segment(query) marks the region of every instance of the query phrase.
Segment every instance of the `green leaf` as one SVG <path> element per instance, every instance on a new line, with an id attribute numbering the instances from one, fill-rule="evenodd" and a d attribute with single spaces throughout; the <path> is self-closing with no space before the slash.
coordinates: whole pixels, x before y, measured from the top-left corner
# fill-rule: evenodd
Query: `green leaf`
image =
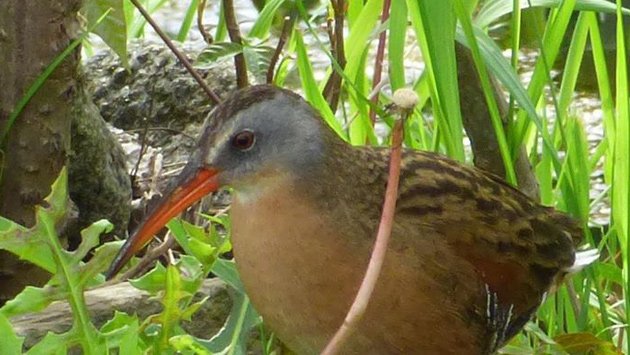
<path id="1" fill-rule="evenodd" d="M 88 27 L 104 41 L 119 57 L 124 67 L 129 69 L 129 65 L 127 55 L 127 28 L 125 18 L 125 13 L 123 7 L 123 0 L 91 0 L 85 2 L 85 7 L 88 23 Z M 99 23 L 96 23 L 105 12 L 110 11 L 106 18 Z"/>
<path id="2" fill-rule="evenodd" d="M 26 232 L 27 230 L 28 229 L 10 220 L 0 216 L 0 233 L 7 233 L 11 232 L 15 233 L 20 232 Z"/>
<path id="3" fill-rule="evenodd" d="M 15 334 L 9 321 L 5 316 L 0 313 L 0 354 L 20 354 L 22 350 L 22 346 L 24 339 L 23 337 L 19 337 Z"/>
<path id="4" fill-rule="evenodd" d="M 212 272 L 225 282 L 241 293 L 245 293 L 243 285 L 237 270 L 234 262 L 232 261 L 222 259 L 218 259 L 214 264 L 212 268 Z"/>
<path id="5" fill-rule="evenodd" d="M 405 86 L 404 54 L 407 26 L 407 7 L 405 1 L 394 1 L 391 5 L 391 13 L 388 25 L 389 23 L 390 34 L 388 40 L 388 50 L 389 70 L 392 92 Z"/>
<path id="6" fill-rule="evenodd" d="M 190 245 L 192 250 L 194 250 L 193 256 L 199 260 L 205 265 L 211 265 L 216 260 L 216 256 L 217 248 L 207 243 L 205 243 L 197 239 L 190 239 Z"/>
<path id="7" fill-rule="evenodd" d="M 200 53 L 195 62 L 195 67 L 205 69 L 212 67 L 214 63 L 223 58 L 233 56 L 242 52 L 243 48 L 240 44 L 229 42 L 216 42 L 210 45 L 209 45 Z"/>
<path id="8" fill-rule="evenodd" d="M 615 264 L 599 262 L 594 264 L 593 267 L 596 268 L 598 274 L 602 279 L 610 281 L 615 283 L 620 286 L 624 285 L 623 284 L 622 270 Z"/>
<path id="9" fill-rule="evenodd" d="M 37 312 L 44 309 L 55 300 L 60 298 L 58 290 L 50 287 L 39 288 L 31 286 L 27 286 L 24 290 L 11 300 L 9 301 L 0 309 L 0 313 L 9 318 L 18 315 L 33 312 Z"/>
<path id="10" fill-rule="evenodd" d="M 81 243 L 73 253 L 73 262 L 78 263 L 82 260 L 87 256 L 89 252 L 100 244 L 100 237 L 102 234 L 110 232 L 113 228 L 113 224 L 103 218 L 93 223 L 89 226 L 81 231 Z"/>
<path id="11" fill-rule="evenodd" d="M 143 36 L 144 32 L 144 28 L 146 24 L 146 21 L 142 15 L 136 10 L 134 5 L 129 1 L 123 1 L 126 23 L 128 29 L 128 33 L 130 38 L 138 38 Z M 143 5 L 146 11 L 151 14 L 158 10 L 167 3 L 167 0 L 143 0 Z"/>
<path id="12" fill-rule="evenodd" d="M 186 255 L 182 255 L 175 265 L 175 266 L 179 272 L 180 277 L 178 286 L 179 290 L 191 295 L 197 292 L 206 274 L 203 270 L 202 265 L 194 256 Z"/>
<path id="13" fill-rule="evenodd" d="M 106 243 L 95 249 L 92 257 L 87 264 L 80 265 L 80 283 L 88 286 L 92 286 L 96 284 L 101 283 L 105 280 L 103 275 L 101 273 L 108 269 L 111 262 L 120 249 L 124 241 L 115 241 Z"/>
<path id="14" fill-rule="evenodd" d="M 27 229 L 6 219 L 0 217 L 0 248 L 16 254 L 21 259 L 30 262 L 52 273 L 55 273 L 57 267 L 52 250 L 53 246 L 48 235 L 51 232 L 55 234 L 56 224 L 61 223 L 64 218 L 67 208 L 68 193 L 67 190 L 67 170 L 64 168 L 52 186 L 51 194 L 45 198 L 46 209 L 39 206 L 36 207 L 36 224 L 32 228 Z M 48 225 L 41 219 L 45 217 L 49 221 Z"/>
<path id="15" fill-rule="evenodd" d="M 294 35 L 296 42 L 297 64 L 303 89 L 307 100 L 322 116 L 329 126 L 333 128 L 336 133 L 341 137 L 345 137 L 345 134 L 342 129 L 341 125 L 337 120 L 321 93 L 318 87 L 304 42 L 301 33 L 296 30 Z"/>
<path id="16" fill-rule="evenodd" d="M 162 264 L 158 263 L 155 268 L 150 271 L 137 279 L 133 279 L 129 280 L 130 284 L 137 288 L 148 292 L 153 295 L 156 295 L 159 291 L 163 290 L 166 277 L 166 268 Z"/>
<path id="17" fill-rule="evenodd" d="M 548 24 L 542 39 L 543 53 L 537 59 L 532 78 L 528 87 L 528 95 L 532 101 L 537 103 L 541 99 L 545 85 L 551 85 L 551 79 L 548 70 L 549 66 L 554 62 L 564 41 L 567 30 L 577 0 L 568 0 L 562 2 L 559 8 L 553 12 L 556 14 Z M 524 141 L 530 129 L 533 122 L 542 138 L 544 143 L 549 149 L 556 174 L 560 174 L 561 164 L 555 148 L 549 136 L 548 132 L 543 130 L 541 122 L 534 117 L 530 117 L 528 112 L 519 111 L 512 130 L 510 131 L 512 147 L 512 152 L 516 152 Z"/>
<path id="18" fill-rule="evenodd" d="M 85 302 L 83 293 L 86 283 L 92 278 L 83 278 L 79 268 L 82 259 L 93 246 L 97 245 L 100 232 L 112 228 L 108 221 L 100 221 L 89 227 L 83 232 L 84 241 L 74 253 L 69 252 L 64 249 L 57 234 L 58 227 L 63 221 L 66 213 L 68 196 L 67 183 L 67 171 L 64 167 L 52 187 L 52 192 L 45 199 L 44 207 L 35 206 L 35 227 L 26 229 L 7 220 L 2 220 L 2 232 L 0 232 L 0 246 L 19 255 L 22 259 L 26 259 L 55 273 L 45 288 L 28 287 L 14 299 L 6 303 L 0 311 L 4 316 L 13 316 L 21 313 L 41 310 L 55 300 L 66 298 L 73 311 L 73 328 L 61 336 L 46 336 L 42 346 L 33 347 L 32 353 L 50 352 L 50 346 L 65 353 L 65 345 L 59 346 L 59 342 L 70 342 L 81 347 L 85 353 L 95 353 L 102 350 L 102 341 L 91 322 Z"/>
<path id="19" fill-rule="evenodd" d="M 180 353 L 185 353 L 188 351 L 198 355 L 204 355 L 219 354 L 224 352 L 212 352 L 203 344 L 198 339 L 191 335 L 187 334 L 172 337 L 169 341 L 171 345 Z"/>
<path id="20" fill-rule="evenodd" d="M 479 28 L 475 26 L 474 31 L 479 47 L 480 52 L 489 69 L 506 88 L 514 98 L 526 114 L 529 120 L 533 122 L 541 133 L 543 141 L 555 166 L 559 166 L 559 158 L 547 130 L 543 129 L 543 121 L 538 114 L 534 103 L 515 72 L 508 61 L 502 54 L 501 50 L 488 35 Z M 456 34 L 457 41 L 467 46 L 469 46 L 466 37 L 462 29 L 458 27 Z M 512 151 L 517 151 L 518 148 L 513 147 Z"/>
<path id="21" fill-rule="evenodd" d="M 420 13 L 421 23 L 414 25 L 421 44 L 421 48 L 424 56 L 433 88 L 432 93 L 432 103 L 440 132 L 445 144 L 448 155 L 457 160 L 465 161 L 464 149 L 462 141 L 463 132 L 457 74 L 454 44 L 456 25 L 456 19 L 453 7 L 453 0 L 445 0 L 443 1 L 419 1 L 415 5 Z M 410 5 L 410 13 L 414 9 Z"/>
<path id="22" fill-rule="evenodd" d="M 193 251 L 189 243 L 189 233 L 195 233 L 195 229 L 202 229 L 202 228 L 191 224 L 178 218 L 174 218 L 167 223 L 167 227 L 179 245 L 184 251 L 186 253 L 193 256 Z M 184 224 L 189 224 L 191 228 L 184 228 Z"/>
<path id="23" fill-rule="evenodd" d="M 180 321 L 189 319 L 194 312 L 201 306 L 200 302 L 190 304 L 194 296 L 198 291 L 206 275 L 201 263 L 191 255 L 183 255 L 175 264 L 169 264 L 166 268 L 160 264 L 147 274 L 136 280 L 129 280 L 133 286 L 147 291 L 154 295 L 159 294 L 163 309 L 161 313 L 149 317 L 142 326 L 147 341 L 153 352 L 162 353 L 169 348 L 169 339 L 184 332 L 180 325 Z M 181 226 L 180 222 L 174 224 Z"/>
<path id="24" fill-rule="evenodd" d="M 51 194 L 46 200 L 50 208 L 36 207 L 36 215 L 37 225 L 41 225 L 42 233 L 52 253 L 56 266 L 56 272 L 53 280 L 59 281 L 59 286 L 66 294 L 66 298 L 73 311 L 73 329 L 69 334 L 77 334 L 78 342 L 86 353 L 95 353 L 102 344 L 97 332 L 92 323 L 88 312 L 83 293 L 85 285 L 81 283 L 78 260 L 75 254 L 66 251 L 60 243 L 56 230 L 56 225 L 61 219 L 66 210 L 56 211 L 60 204 L 55 203 L 61 201 L 65 207 L 67 196 L 67 175 L 64 167 L 60 176 L 53 186 Z"/>
<path id="25" fill-rule="evenodd" d="M 4 218 L 0 217 L 0 223 L 3 224 L 3 230 L 0 231 L 0 249 L 6 250 L 16 255 L 21 259 L 32 263 L 51 273 L 55 272 L 55 264 L 50 250 L 39 230 L 38 224 L 31 229 L 27 229 Z"/>
<path id="26" fill-rule="evenodd" d="M 361 59 L 368 46 L 371 37 L 375 35 L 370 31 L 378 26 L 377 22 L 382 10 L 383 2 L 379 0 L 369 0 L 363 7 L 357 17 L 350 30 L 350 34 L 345 41 L 345 47 L 347 62 L 345 72 L 348 77 L 355 78 L 359 69 L 362 65 L 363 60 Z"/>
<path id="27" fill-rule="evenodd" d="M 505 15 L 512 12 L 514 7 L 514 0 L 494 0 L 481 2 L 483 5 L 476 17 L 475 22 L 479 27 L 485 28 Z M 575 6 L 575 10 L 582 11 L 592 11 L 604 13 L 616 13 L 616 7 L 614 3 L 604 0 L 578 0 Z M 532 7 L 538 7 L 555 8 L 561 5 L 561 0 L 531 0 L 527 1 L 520 1 L 520 5 L 521 9 L 526 9 Z M 630 10 L 623 9 L 624 15 L 630 15 Z"/>
<path id="28" fill-rule="evenodd" d="M 117 348 L 119 354 L 135 354 L 140 352 L 140 346 L 141 342 L 139 334 L 140 334 L 139 319 L 135 316 L 131 316 L 123 312 L 115 311 L 114 317 L 103 325 L 100 330 L 103 335 L 107 340 L 107 345 L 108 349 Z"/>
<path id="29" fill-rule="evenodd" d="M 370 81 L 366 74 L 366 63 L 368 56 L 368 49 L 372 40 L 376 38 L 380 32 L 386 29 L 384 25 L 379 23 L 380 15 L 382 11 L 383 1 L 377 0 L 370 0 L 361 7 L 359 13 L 357 7 L 352 16 L 353 20 L 349 22 L 349 34 L 344 42 L 346 57 L 346 65 L 343 71 L 343 75 L 349 96 L 352 110 L 351 114 L 357 116 L 349 123 L 349 133 L 348 137 L 351 144 L 358 144 L 363 145 L 367 140 L 375 142 L 372 124 L 369 118 L 369 103 L 364 100 L 371 90 Z"/>
<path id="30" fill-rule="evenodd" d="M 540 199 L 541 203 L 548 205 L 553 205 L 554 201 L 553 190 L 553 181 L 552 166 L 551 155 L 547 146 L 543 146 L 539 164 L 536 167 L 536 172 L 538 183 L 539 181 Z M 542 129 L 547 129 L 547 125 L 545 121 Z"/>
<path id="31" fill-rule="evenodd" d="M 26 354 L 29 355 L 64 355 L 68 354 L 68 347 L 67 345 L 69 336 L 67 334 L 69 333 L 61 334 L 57 334 L 48 332 L 42 340 L 31 348 Z"/>
<path id="32" fill-rule="evenodd" d="M 588 144 L 583 126 L 580 120 L 571 116 L 568 120 L 566 130 L 568 134 L 566 135 L 567 153 L 565 161 L 568 165 L 567 168 L 561 176 L 559 183 L 563 191 L 563 196 L 567 206 L 566 210 L 583 222 L 587 222 L 590 208 L 589 205 L 589 179 L 591 172 L 589 168 L 588 155 Z M 567 182 L 572 182 L 568 186 Z"/>
<path id="33" fill-rule="evenodd" d="M 582 332 L 578 333 L 564 334 L 555 337 L 554 340 L 562 346 L 563 350 L 570 354 L 583 354 L 614 355 L 619 354 L 615 345 L 609 342 L 600 339 L 591 333 Z"/>
<path id="34" fill-rule="evenodd" d="M 247 338 L 251 329 L 259 324 L 261 319 L 251 304 L 247 296 L 243 293 L 239 293 L 235 298 L 230 314 L 223 328 L 213 337 L 209 340 L 202 340 L 198 339 L 198 342 L 204 346 L 213 353 L 224 352 L 224 353 L 242 355 L 246 354 Z"/>
<path id="35" fill-rule="evenodd" d="M 555 344 L 554 340 L 549 337 L 535 322 L 530 321 L 528 322 L 527 322 L 524 328 L 526 330 L 535 336 L 542 341 L 547 344 Z"/>
<path id="36" fill-rule="evenodd" d="M 191 0 L 182 23 L 179 31 L 177 35 L 176 40 L 180 42 L 184 42 L 189 32 L 193 22 L 195 15 L 197 11 L 199 0 Z"/>
<path id="37" fill-rule="evenodd" d="M 172 265 L 168 265 L 166 268 L 166 274 L 164 292 L 161 301 L 163 306 L 163 310 L 160 315 L 155 318 L 160 320 L 161 330 L 160 336 L 162 345 L 168 344 L 168 339 L 172 336 L 176 335 L 175 333 L 179 319 L 180 311 L 178 306 L 181 294 L 181 276 L 176 266 Z"/>
<path id="38" fill-rule="evenodd" d="M 225 251 L 225 245 L 229 243 L 227 238 L 218 238 L 216 230 L 213 224 L 209 233 L 203 228 L 178 219 L 173 219 L 167 225 L 172 234 L 175 238 L 180 246 L 184 249 L 185 253 L 193 256 L 202 263 L 204 270 L 208 271 L 218 256 L 220 252 Z"/>
<path id="39" fill-rule="evenodd" d="M 275 50 L 274 48 L 268 46 L 258 45 L 254 46 L 246 45 L 243 50 L 243 52 L 247 65 L 247 67 L 259 80 L 264 81 L 268 69 L 271 61 L 271 58 Z"/>
<path id="40" fill-rule="evenodd" d="M 210 297 L 211 296 L 206 296 L 200 301 L 194 303 L 189 306 L 182 311 L 181 315 L 181 319 L 186 321 L 190 321 L 192 316 L 197 312 Z"/>
<path id="41" fill-rule="evenodd" d="M 266 2 L 264 8 L 259 13 L 256 21 L 250 31 L 248 37 L 256 37 L 261 39 L 265 38 L 268 34 L 271 26 L 278 10 L 282 6 L 286 0 L 270 0 Z"/>

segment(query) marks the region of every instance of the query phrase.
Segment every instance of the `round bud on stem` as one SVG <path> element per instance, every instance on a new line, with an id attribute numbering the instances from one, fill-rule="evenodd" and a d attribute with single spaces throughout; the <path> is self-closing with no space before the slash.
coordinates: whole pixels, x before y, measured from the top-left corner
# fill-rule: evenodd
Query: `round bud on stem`
<path id="1" fill-rule="evenodd" d="M 394 104 L 403 110 L 409 110 L 413 109 L 419 100 L 418 96 L 415 91 L 409 88 L 401 88 L 394 92 L 392 100 Z"/>

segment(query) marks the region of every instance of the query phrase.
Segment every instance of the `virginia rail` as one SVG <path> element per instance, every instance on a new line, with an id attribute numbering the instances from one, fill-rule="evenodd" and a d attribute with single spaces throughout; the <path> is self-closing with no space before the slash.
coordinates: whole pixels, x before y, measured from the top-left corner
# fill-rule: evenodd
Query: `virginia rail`
<path id="1" fill-rule="evenodd" d="M 173 217 L 205 195 L 225 185 L 234 188 L 231 210 L 233 251 L 241 278 L 255 308 L 278 337 L 297 354 L 319 353 L 340 326 L 364 275 L 378 226 L 387 179 L 389 149 L 351 146 L 341 140 L 297 94 L 270 86 L 253 86 L 237 92 L 211 112 L 196 150 L 171 189 L 122 248 L 108 274 L 112 276 Z M 493 352 L 518 332 L 541 304 L 547 292 L 580 262 L 575 253 L 583 231 L 570 217 L 538 204 L 493 175 L 433 153 L 404 150 L 396 212 L 390 245 L 376 289 L 364 316 L 342 353 L 347 354 L 479 354 Z"/>

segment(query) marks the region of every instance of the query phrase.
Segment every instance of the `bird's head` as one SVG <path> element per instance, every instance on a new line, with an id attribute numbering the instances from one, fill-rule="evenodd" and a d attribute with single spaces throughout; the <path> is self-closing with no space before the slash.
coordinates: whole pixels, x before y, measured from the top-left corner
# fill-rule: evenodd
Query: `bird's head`
<path id="1" fill-rule="evenodd" d="M 314 161 L 321 157 L 324 145 L 322 141 L 327 131 L 317 113 L 299 96 L 289 91 L 266 85 L 260 85 L 238 91 L 214 110 L 209 118 L 196 150 L 188 165 L 188 169 L 204 169 L 216 172 L 216 180 L 219 186 L 229 185 L 237 190 L 254 188 L 258 182 L 277 173 L 287 172 L 299 175 L 312 169 Z"/>
<path id="2" fill-rule="evenodd" d="M 265 85 L 248 87 L 236 92 L 213 110 L 208 119 L 196 148 L 185 168 L 133 235 L 128 239 L 110 267 L 108 278 L 112 276 L 172 218 L 208 194 L 224 186 L 232 186 L 237 193 L 255 194 L 287 173 L 297 178 L 310 175 L 322 159 L 326 144 L 323 140 L 330 139 L 330 133 L 314 110 L 297 95 L 289 91 Z"/>

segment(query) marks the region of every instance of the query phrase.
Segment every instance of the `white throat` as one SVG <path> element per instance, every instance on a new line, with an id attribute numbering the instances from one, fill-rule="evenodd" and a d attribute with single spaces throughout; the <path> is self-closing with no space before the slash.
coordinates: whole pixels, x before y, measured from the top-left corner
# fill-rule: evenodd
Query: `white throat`
<path id="1" fill-rule="evenodd" d="M 233 194 L 240 204 L 245 205 L 251 205 L 257 203 L 262 198 L 281 191 L 285 191 L 291 188 L 291 183 L 288 174 L 279 175 L 278 173 L 268 176 L 258 176 L 255 183 L 251 183 L 246 182 L 233 187 Z"/>

